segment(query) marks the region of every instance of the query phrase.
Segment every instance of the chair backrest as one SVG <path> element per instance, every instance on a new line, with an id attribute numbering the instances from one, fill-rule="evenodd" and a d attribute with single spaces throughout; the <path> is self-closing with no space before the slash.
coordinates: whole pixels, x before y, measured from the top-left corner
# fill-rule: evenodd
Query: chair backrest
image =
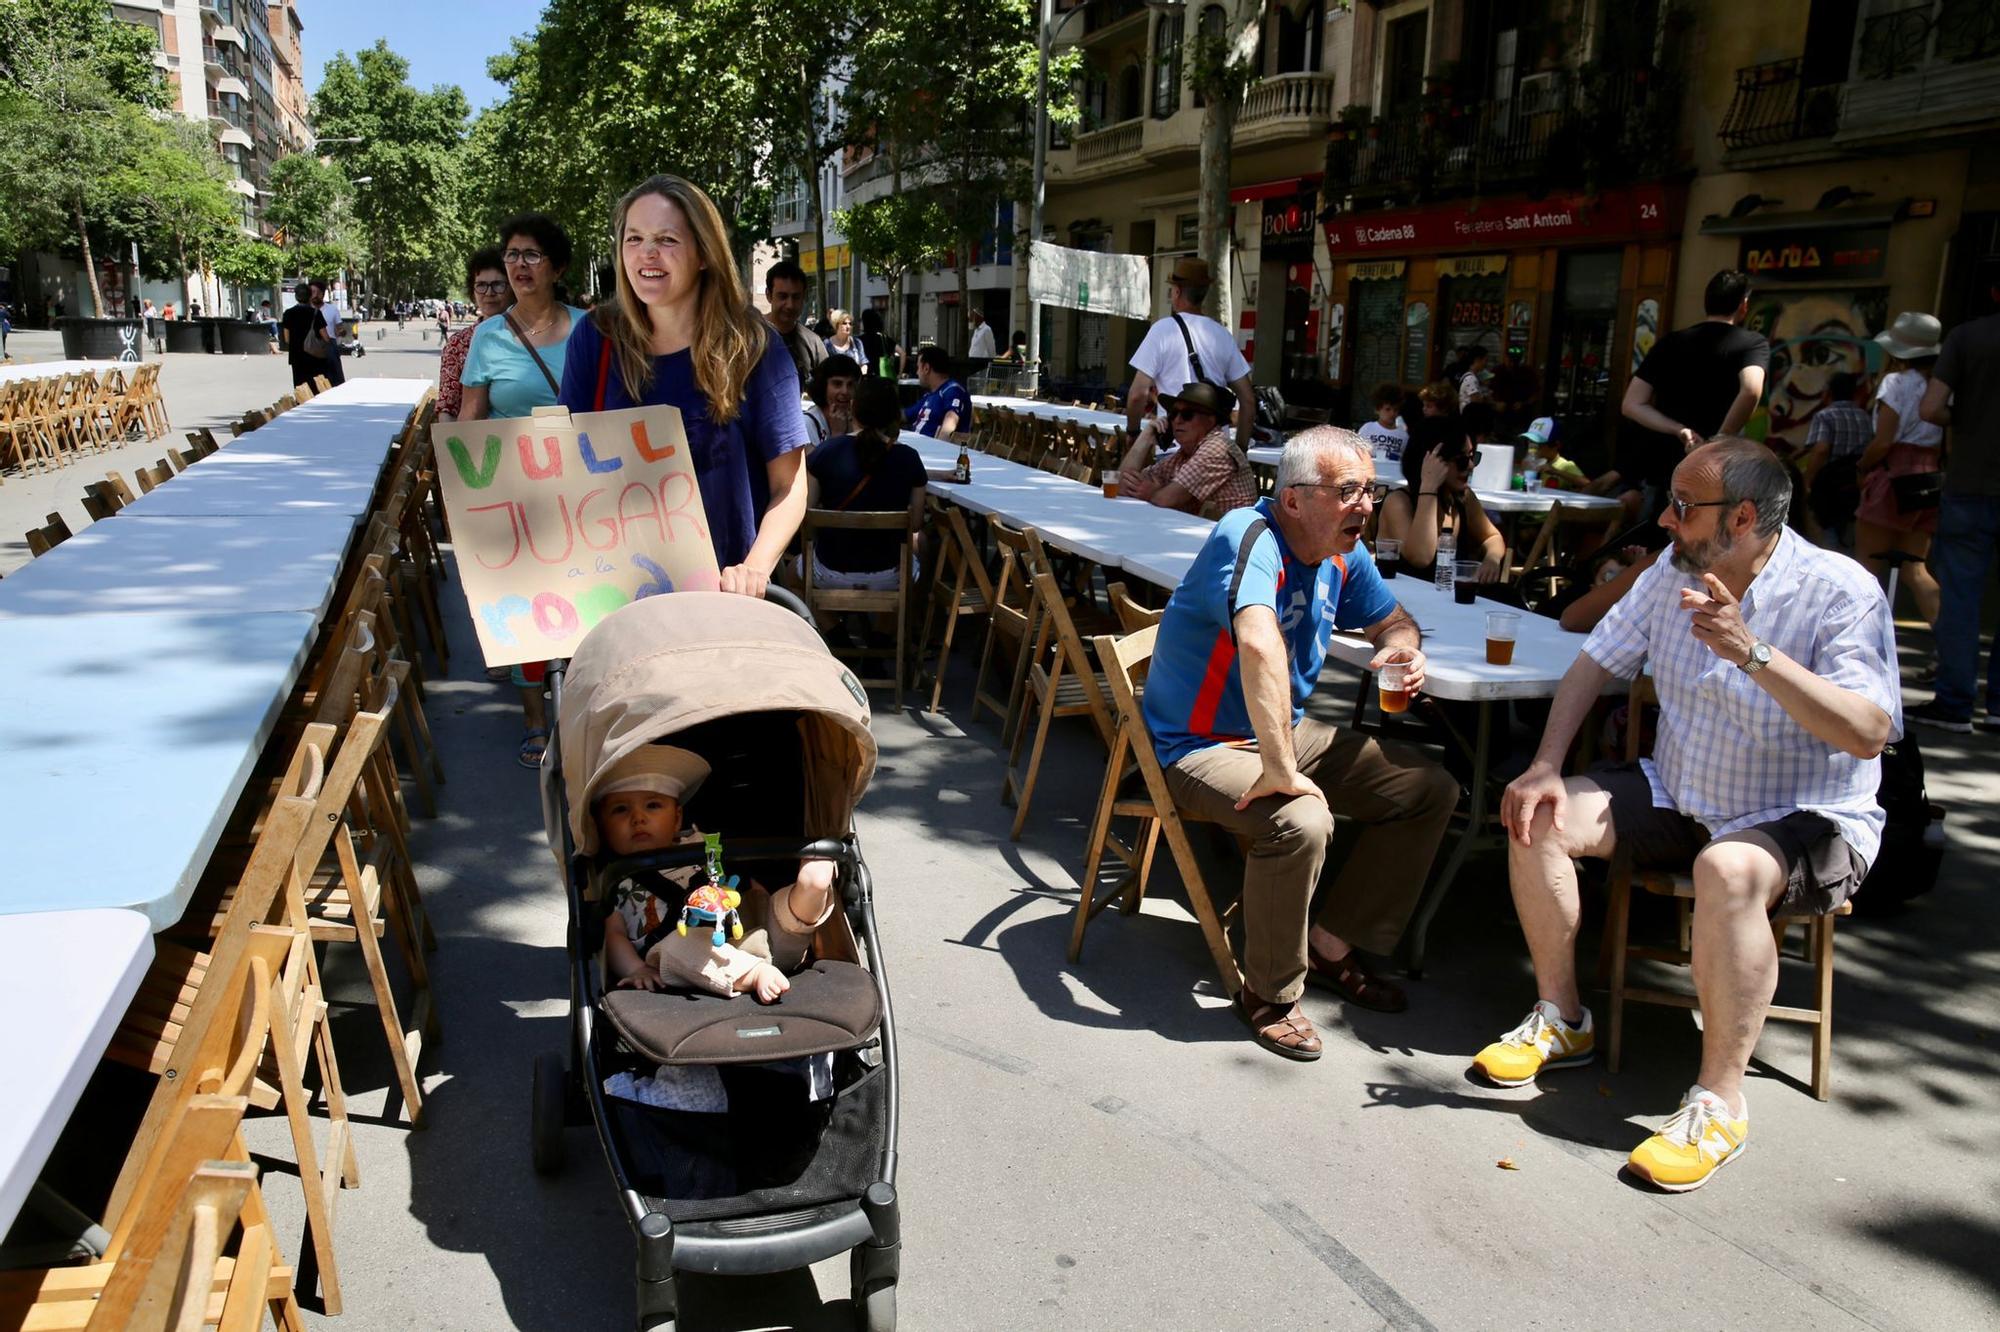
<path id="1" fill-rule="evenodd" d="M 1143 606 L 1132 598 L 1125 584 L 1121 581 L 1107 585 L 1107 593 L 1111 608 L 1116 615 L 1123 631 L 1128 634 L 1159 624 L 1164 610 Z"/>
<path id="2" fill-rule="evenodd" d="M 189 455 L 176 448 L 168 447 L 166 451 L 166 460 L 171 463 L 176 473 L 185 472 L 192 462 Z"/>
<path id="3" fill-rule="evenodd" d="M 1064 601 L 1062 588 L 1051 570 L 1040 568 L 1034 573 L 1032 583 L 1041 630 L 1037 642 L 1037 659 L 1044 641 L 1052 641 L 1054 652 L 1048 666 L 1050 687 L 1054 689 L 1065 669 L 1077 679 L 1093 722 L 1105 743 L 1109 745 L 1116 729 L 1116 720 L 1098 683 L 1098 674 Z"/>
<path id="4" fill-rule="evenodd" d="M 141 467 L 136 471 L 141 493 L 148 493 L 172 479 L 174 472 L 167 459 L 160 459 L 152 468 Z"/>
<path id="5" fill-rule="evenodd" d="M 106 480 L 88 483 L 85 489 L 85 507 L 89 512 L 93 499 L 106 510 L 105 514 L 92 513 L 94 520 L 117 513 L 126 502 L 107 476 Z"/>
<path id="6" fill-rule="evenodd" d="M 24 535 L 32 556 L 40 556 L 70 538 L 73 534 L 60 513 L 51 513 L 46 516 L 45 526 L 29 529 Z"/>
<path id="7" fill-rule="evenodd" d="M 809 509 L 801 522 L 802 570 L 809 605 L 818 591 L 838 590 L 849 603 L 849 609 L 861 609 L 854 595 L 859 589 L 825 589 L 816 587 L 814 581 L 815 548 L 820 533 L 829 530 L 856 532 L 892 532 L 898 534 L 897 588 L 878 590 L 882 605 L 891 606 L 905 593 L 911 581 L 915 536 L 921 525 L 922 509 L 914 497 L 909 509 L 888 511 Z"/>
<path id="8" fill-rule="evenodd" d="M 1139 688 L 1148 672 L 1158 633 L 1158 626 L 1150 626 L 1119 637 L 1100 635 L 1093 640 L 1120 730 L 1124 730 L 1142 768 L 1149 767 L 1164 781 L 1138 702 Z"/>
<path id="9" fill-rule="evenodd" d="M 92 488 L 87 488 L 81 502 L 86 513 L 94 522 L 106 519 L 113 515 L 116 511 L 111 502 L 99 494 Z"/>
<path id="10" fill-rule="evenodd" d="M 136 497 L 128 484 L 119 472 L 111 471 L 106 474 L 104 485 L 117 497 L 121 507 L 134 501 Z"/>
<path id="11" fill-rule="evenodd" d="M 91 1325 L 145 1332 L 197 1332 L 214 1322 L 220 1332 L 260 1326 L 275 1258 L 269 1229 L 257 1204 L 257 1167 L 246 1161 L 208 1160 L 197 1167 L 177 1194 L 177 1206 L 132 1243 L 113 1269 L 92 1308 Z M 208 1317 L 224 1246 L 241 1223 L 244 1233 L 228 1272 L 220 1322 Z"/>
<path id="12" fill-rule="evenodd" d="M 1658 698 L 1652 677 L 1642 666 L 1630 683 L 1626 700 L 1627 710 L 1624 756 L 1626 762 L 1637 762 L 1647 751 L 1642 711 L 1645 707 L 1657 706 Z"/>
<path id="13" fill-rule="evenodd" d="M 1566 504 L 1558 498 L 1541 524 L 1541 528 L 1520 566 L 1522 572 L 1535 568 L 1546 562 L 1555 563 L 1559 557 L 1556 547 L 1557 540 L 1565 531 L 1598 531 L 1608 536 L 1612 528 L 1621 519 L 1621 511 L 1615 508 Z"/>
<path id="14" fill-rule="evenodd" d="M 965 582 L 972 581 L 983 599 L 984 606 L 989 608 L 995 603 L 995 590 L 963 513 L 957 506 L 947 504 L 934 495 L 931 500 L 943 511 L 950 537 L 949 541 L 942 544 L 938 586 L 944 589 L 946 570 L 952 571 L 954 579 L 951 591 L 954 596 L 963 591 Z"/>

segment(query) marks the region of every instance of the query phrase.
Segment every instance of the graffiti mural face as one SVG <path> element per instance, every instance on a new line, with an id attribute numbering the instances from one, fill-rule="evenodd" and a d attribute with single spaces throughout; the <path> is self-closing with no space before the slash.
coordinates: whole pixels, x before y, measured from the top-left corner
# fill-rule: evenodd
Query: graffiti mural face
<path id="1" fill-rule="evenodd" d="M 1760 291 L 1753 294 L 1747 326 L 1771 340 L 1771 360 L 1766 399 L 1769 415 L 1767 440 L 1802 447 L 1811 416 L 1828 400 L 1828 385 L 1833 376 L 1846 371 L 1867 377 L 1880 369 L 1880 354 L 1870 338 L 1886 323 L 1887 292 L 1883 287 L 1844 291 Z"/>

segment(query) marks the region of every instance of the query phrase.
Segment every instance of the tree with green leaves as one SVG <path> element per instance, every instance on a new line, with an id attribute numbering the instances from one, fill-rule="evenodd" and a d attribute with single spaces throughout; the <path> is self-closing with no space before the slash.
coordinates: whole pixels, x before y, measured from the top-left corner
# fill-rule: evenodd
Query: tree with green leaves
<path id="1" fill-rule="evenodd" d="M 210 258 L 210 268 L 221 282 L 236 287 L 277 287 L 283 279 L 287 252 L 267 242 L 240 237 L 225 242 L 218 246 Z"/>
<path id="2" fill-rule="evenodd" d="M 889 285 L 890 338 L 901 341 L 898 314 L 902 308 L 901 291 L 905 275 L 919 266 L 939 262 L 949 244 L 952 230 L 951 218 L 936 196 L 929 191 L 894 192 L 837 212 L 835 220 L 856 254 Z"/>
<path id="3" fill-rule="evenodd" d="M 310 153 L 295 153 L 277 159 L 267 174 L 268 197 L 263 212 L 264 220 L 284 236 L 287 243 L 301 244 L 330 241 L 347 220 L 350 187 L 340 169 Z"/>
<path id="4" fill-rule="evenodd" d="M 141 136 L 131 159 L 108 185 L 117 198 L 118 230 L 154 254 L 164 251 L 173 256 L 185 307 L 191 308 L 195 294 L 189 282 L 225 242 L 241 233 L 241 209 L 227 185 L 231 172 L 217 150 L 209 124 L 172 117 L 156 121 L 138 117 L 131 128 Z"/>
<path id="5" fill-rule="evenodd" d="M 57 245 L 66 239 L 78 244 L 95 314 L 106 315 L 92 244 L 92 221 L 117 201 L 115 182 L 136 165 L 145 132 L 144 108 L 164 106 L 165 88 L 151 62 L 151 40 L 137 29 L 113 19 L 108 6 L 89 0 L 13 0 L 0 6 L 0 175 L 9 180 L 15 233 L 22 243 Z"/>
<path id="6" fill-rule="evenodd" d="M 326 144 L 354 190 L 354 211 L 366 241 L 376 296 L 417 296 L 440 291 L 458 266 L 471 230 L 462 208 L 464 168 L 461 152 L 469 115 L 467 99 L 456 85 L 440 85 L 424 93 L 408 83 L 409 63 L 380 41 L 350 58 L 344 51 L 328 61 L 314 103 L 315 126 L 322 139 L 355 138 L 353 144 Z"/>

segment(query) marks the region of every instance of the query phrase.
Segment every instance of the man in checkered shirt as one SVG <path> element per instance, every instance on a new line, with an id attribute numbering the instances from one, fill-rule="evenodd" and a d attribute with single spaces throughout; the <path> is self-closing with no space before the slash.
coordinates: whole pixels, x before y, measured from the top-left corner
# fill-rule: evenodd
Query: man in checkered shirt
<path id="1" fill-rule="evenodd" d="M 1778 968 L 1770 912 L 1832 912 L 1858 887 L 1879 849 L 1884 817 L 1876 799 L 1882 750 L 1903 728 L 1891 616 L 1878 584 L 1852 559 L 1811 545 L 1784 526 L 1792 487 L 1785 466 L 1763 445 L 1726 437 L 1696 449 L 1676 468 L 1662 524 L 1675 543 L 1598 625 L 1560 685 L 1534 765 L 1507 788 L 1502 804 L 1513 896 L 1533 956 L 1539 1000 L 1524 1023 L 1475 1056 L 1474 1068 L 1500 1086 L 1526 1085 L 1545 1069 L 1587 1063 L 1595 1056 L 1591 1015 L 1580 1003 L 1573 954 L 1579 912 L 1573 857 L 1607 858 L 1620 846 L 1642 867 L 1693 872 L 1693 975 L 1703 1017 L 1701 1073 L 1675 1116 L 1630 1155 L 1631 1172 L 1665 1190 L 1692 1190 L 1738 1153 L 1748 1133 L 1741 1083 L 1774 991 Z M 1647 667 L 1661 702 L 1653 758 L 1564 780 L 1559 770 L 1579 726 L 1608 682 L 1633 675 Z"/>
<path id="2" fill-rule="evenodd" d="M 1141 430 L 1121 465 L 1121 493 L 1213 519 L 1231 510 L 1255 504 L 1260 495 L 1247 457 L 1231 437 L 1228 428 L 1234 412 L 1234 403 L 1216 386 L 1198 381 L 1186 384 L 1178 395 L 1161 399 L 1177 450 L 1149 466 L 1143 465 L 1156 439 L 1149 428 Z"/>

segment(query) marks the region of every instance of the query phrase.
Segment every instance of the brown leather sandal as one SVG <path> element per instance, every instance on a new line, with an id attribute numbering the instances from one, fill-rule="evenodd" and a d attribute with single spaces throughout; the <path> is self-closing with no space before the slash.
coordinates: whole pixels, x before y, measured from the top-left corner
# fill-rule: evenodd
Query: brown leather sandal
<path id="1" fill-rule="evenodd" d="M 1371 1010 L 1391 1013 L 1404 1011 L 1409 1004 L 1402 987 L 1369 972 L 1353 950 L 1337 962 L 1328 960 L 1309 948 L 1306 982 L 1336 993 L 1349 1002 Z"/>
<path id="2" fill-rule="evenodd" d="M 1232 1006 L 1240 1019 L 1249 1027 L 1257 1044 L 1283 1057 L 1303 1062 L 1317 1060 L 1322 1054 L 1322 1042 L 1311 1022 L 1297 1003 L 1283 1004 L 1265 1002 L 1246 988 L 1240 991 Z"/>

